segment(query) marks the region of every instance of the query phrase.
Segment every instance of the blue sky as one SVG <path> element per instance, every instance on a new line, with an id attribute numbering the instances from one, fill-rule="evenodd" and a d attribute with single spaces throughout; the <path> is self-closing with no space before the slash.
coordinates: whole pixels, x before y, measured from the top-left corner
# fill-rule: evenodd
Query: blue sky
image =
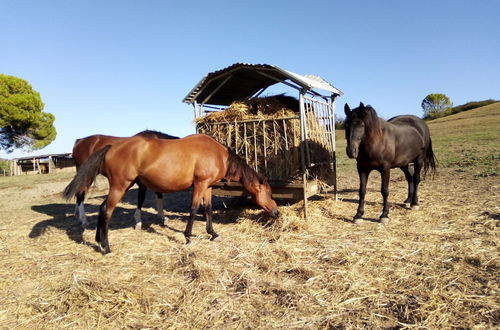
<path id="1" fill-rule="evenodd" d="M 0 150 L 0 157 L 9 158 L 41 154 L 70 152 L 75 139 L 97 133 L 127 137 L 145 129 L 153 129 L 180 136 L 194 133 L 192 106 L 181 102 L 187 93 L 208 73 L 238 62 L 271 64 L 301 74 L 318 74 L 345 93 L 337 102 L 337 111 L 342 115 L 344 102 L 356 106 L 360 101 L 373 105 L 381 117 L 388 118 L 400 114 L 422 115 L 421 100 L 430 93 L 445 93 L 457 105 L 472 101 L 500 97 L 500 1 L 492 0 L 422 1 L 297 1 L 293 0 L 221 1 L 127 1 L 0 0 L 0 73 L 17 76 L 28 81 L 41 95 L 46 111 L 56 115 L 57 138 L 46 148 L 29 153 L 18 151 L 7 154 Z"/>

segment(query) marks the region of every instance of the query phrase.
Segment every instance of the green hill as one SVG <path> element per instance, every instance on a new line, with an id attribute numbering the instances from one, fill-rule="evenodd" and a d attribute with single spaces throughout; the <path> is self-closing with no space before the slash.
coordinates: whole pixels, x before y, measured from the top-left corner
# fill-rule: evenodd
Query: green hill
<path id="1" fill-rule="evenodd" d="M 431 135 L 433 142 L 433 147 L 439 162 L 439 167 L 446 167 L 461 171 L 471 170 L 473 175 L 483 176 L 500 175 L 500 102 L 457 114 L 441 118 L 428 122 L 431 131 Z"/>

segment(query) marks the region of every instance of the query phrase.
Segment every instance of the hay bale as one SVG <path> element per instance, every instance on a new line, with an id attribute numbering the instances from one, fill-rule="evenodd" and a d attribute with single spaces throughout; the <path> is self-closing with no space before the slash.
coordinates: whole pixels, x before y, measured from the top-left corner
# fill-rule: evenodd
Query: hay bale
<path id="1" fill-rule="evenodd" d="M 295 181 L 300 179 L 301 167 L 300 151 L 301 141 L 299 109 L 299 103 L 297 99 L 282 94 L 273 96 L 252 99 L 247 101 L 240 101 L 234 102 L 224 111 L 213 112 L 203 117 L 197 118 L 196 122 L 199 132 L 210 135 L 223 144 L 232 149 L 256 170 L 273 180 Z M 315 158 L 306 160 L 316 163 L 318 159 L 325 160 L 331 160 L 331 153 L 327 147 L 327 143 L 322 138 L 326 129 L 320 123 L 315 116 L 314 110 L 311 106 L 306 113 L 306 123 L 310 129 L 310 134 L 307 144 Z M 314 168 L 309 173 L 314 174 L 319 171 L 325 182 L 331 175 L 331 170 Z"/>

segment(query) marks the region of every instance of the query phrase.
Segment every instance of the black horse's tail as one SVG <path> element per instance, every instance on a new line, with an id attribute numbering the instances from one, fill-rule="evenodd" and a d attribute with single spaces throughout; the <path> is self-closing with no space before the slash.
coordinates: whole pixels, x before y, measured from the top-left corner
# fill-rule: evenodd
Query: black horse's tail
<path id="1" fill-rule="evenodd" d="M 106 146 L 93 153 L 79 168 L 76 174 L 73 179 L 65 189 L 62 196 L 68 200 L 75 196 L 82 196 L 88 189 L 94 181 L 96 177 L 99 173 L 105 156 L 107 152 L 111 147 L 111 145 L 106 145 Z"/>
<path id="2" fill-rule="evenodd" d="M 432 142 L 430 138 L 429 139 L 429 143 L 425 157 L 424 163 L 423 174 L 424 178 L 427 174 L 431 174 L 432 176 L 436 175 L 437 171 L 437 161 L 432 148 Z"/>

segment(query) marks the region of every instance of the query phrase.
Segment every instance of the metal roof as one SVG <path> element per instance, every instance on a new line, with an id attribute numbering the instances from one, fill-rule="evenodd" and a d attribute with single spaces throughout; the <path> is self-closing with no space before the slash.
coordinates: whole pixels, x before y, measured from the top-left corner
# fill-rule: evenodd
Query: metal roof
<path id="1" fill-rule="evenodd" d="M 206 75 L 189 93 L 182 101 L 186 103 L 192 103 L 220 105 L 230 105 L 233 101 L 247 99 L 252 96 L 268 87 L 277 83 L 284 83 L 298 89 L 304 89 L 310 91 L 318 89 L 330 92 L 336 95 L 343 95 L 343 93 L 321 77 L 314 75 L 300 75 L 280 68 L 276 66 L 265 64 L 256 64 L 236 63 L 224 69 L 212 72 Z"/>
<path id="2" fill-rule="evenodd" d="M 25 160 L 42 159 L 46 159 L 50 157 L 61 157 L 59 158 L 66 157 L 71 157 L 72 155 L 72 153 L 63 153 L 59 154 L 50 154 L 34 156 L 28 156 L 16 158 L 14 158 L 11 160 L 20 161 Z"/>

